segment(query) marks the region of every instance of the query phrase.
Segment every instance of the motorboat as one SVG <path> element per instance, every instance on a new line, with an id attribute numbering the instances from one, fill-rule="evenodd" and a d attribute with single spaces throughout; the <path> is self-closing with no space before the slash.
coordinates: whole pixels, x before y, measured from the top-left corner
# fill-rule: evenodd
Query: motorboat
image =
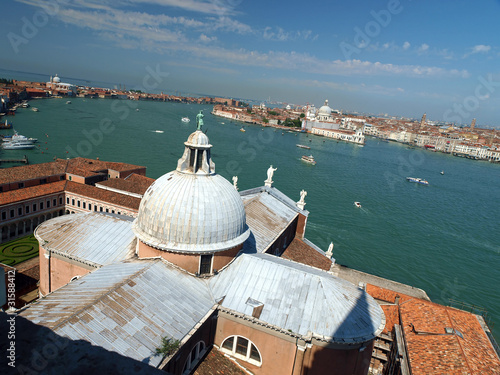
<path id="1" fill-rule="evenodd" d="M 354 205 L 359 208 L 363 207 L 362 206 L 361 203 L 356 201 L 355 203 L 354 201 Z"/>
<path id="2" fill-rule="evenodd" d="M 11 129 L 12 127 L 12 123 L 11 123 L 6 120 L 5 119 L 5 124 L 0 124 L 0 129 Z"/>
<path id="3" fill-rule="evenodd" d="M 410 182 L 414 182 L 419 184 L 428 185 L 429 185 L 428 181 L 424 180 L 425 179 L 410 177 L 406 177 L 406 180 Z"/>
<path id="4" fill-rule="evenodd" d="M 306 149 L 310 149 L 310 147 L 305 145 L 300 144 L 296 144 L 297 147 Z"/>
<path id="5" fill-rule="evenodd" d="M 316 162 L 313 156 L 311 155 L 308 156 L 304 155 L 303 155 L 301 159 L 301 160 L 310 164 L 311 164 L 315 165 L 316 163 Z"/>
<path id="6" fill-rule="evenodd" d="M 444 171 L 441 171 L 440 174 L 443 175 L 444 175 Z"/>
<path id="7" fill-rule="evenodd" d="M 10 136 L 4 136 L 3 141 L 4 142 L 29 142 L 34 143 L 38 142 L 38 139 L 36 138 L 29 138 L 22 135 L 19 135 L 16 131 L 15 134 L 9 137 Z"/>
<path id="8" fill-rule="evenodd" d="M 71 101 L 68 100 L 66 103 L 67 104 L 71 104 Z"/>
<path id="9" fill-rule="evenodd" d="M 246 131 L 243 127 L 241 128 L 240 129 L 241 132 L 245 132 Z"/>
<path id="10" fill-rule="evenodd" d="M 8 142 L 4 142 L 1 147 L 5 150 L 20 150 L 33 149 L 35 146 L 35 144 L 31 142 L 23 141 L 12 141 Z"/>
<path id="11" fill-rule="evenodd" d="M 39 109 L 37 107 L 33 107 L 32 110 L 35 112 L 39 112 Z"/>
<path id="12" fill-rule="evenodd" d="M 190 119 L 188 117 L 184 117 L 180 120 L 185 123 L 191 122 L 190 121 Z"/>

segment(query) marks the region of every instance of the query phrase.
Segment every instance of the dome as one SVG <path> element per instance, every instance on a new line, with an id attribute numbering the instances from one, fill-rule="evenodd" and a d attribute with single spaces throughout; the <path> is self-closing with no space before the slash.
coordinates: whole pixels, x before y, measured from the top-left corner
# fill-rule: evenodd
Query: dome
<path id="1" fill-rule="evenodd" d="M 160 177 L 146 191 L 141 201 L 137 218 L 134 222 L 133 229 L 139 240 L 148 245 L 161 250 L 183 253 L 213 253 L 229 249 L 242 244 L 250 236 L 250 230 L 246 224 L 246 215 L 242 199 L 232 184 L 214 171 L 215 166 L 210 159 L 210 145 L 207 135 L 198 130 L 189 136 L 183 156 L 179 159 L 177 169 Z"/>
<path id="2" fill-rule="evenodd" d="M 53 79 L 53 82 L 56 83 L 60 83 L 61 81 L 61 80 L 57 75 L 56 73 L 56 75 Z"/>
<path id="3" fill-rule="evenodd" d="M 328 105 L 328 100 L 325 100 L 325 104 L 319 109 L 318 114 L 325 115 L 331 115 L 332 111 L 332 110 Z"/>

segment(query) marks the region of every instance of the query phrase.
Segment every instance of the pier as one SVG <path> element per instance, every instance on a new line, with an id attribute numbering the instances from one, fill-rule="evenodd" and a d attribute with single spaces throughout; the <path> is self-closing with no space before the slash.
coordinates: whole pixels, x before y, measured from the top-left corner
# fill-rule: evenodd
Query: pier
<path id="1" fill-rule="evenodd" d="M 0 165 L 6 163 L 20 163 L 29 164 L 29 161 L 27 156 L 25 154 L 24 157 L 21 159 L 0 159 Z"/>

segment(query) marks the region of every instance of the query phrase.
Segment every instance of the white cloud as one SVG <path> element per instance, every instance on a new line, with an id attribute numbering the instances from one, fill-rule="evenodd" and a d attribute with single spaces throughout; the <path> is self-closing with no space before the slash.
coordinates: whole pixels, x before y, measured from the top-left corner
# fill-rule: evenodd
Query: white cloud
<path id="1" fill-rule="evenodd" d="M 212 42 L 217 40 L 217 37 L 209 37 L 204 34 L 201 34 L 199 38 L 199 40 L 203 43 L 207 43 Z"/>
<path id="2" fill-rule="evenodd" d="M 486 53 L 490 51 L 491 50 L 491 46 L 487 45 L 477 45 L 472 48 L 472 54 L 479 53 Z"/>
<path id="3" fill-rule="evenodd" d="M 429 45 L 425 43 L 424 43 L 418 48 L 418 52 L 421 53 L 425 52 L 429 49 Z"/>
<path id="4" fill-rule="evenodd" d="M 406 50 L 410 48 L 410 43 L 407 41 L 405 41 L 402 47 L 405 51 Z"/>

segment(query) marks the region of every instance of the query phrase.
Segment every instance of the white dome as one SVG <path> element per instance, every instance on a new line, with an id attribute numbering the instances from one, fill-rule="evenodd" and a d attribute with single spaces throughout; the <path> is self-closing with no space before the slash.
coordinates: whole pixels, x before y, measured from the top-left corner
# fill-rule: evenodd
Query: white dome
<path id="1" fill-rule="evenodd" d="M 332 111 L 332 110 L 328 105 L 328 100 L 325 100 L 325 104 L 319 109 L 318 114 L 325 115 L 331 115 Z"/>
<path id="2" fill-rule="evenodd" d="M 167 173 L 155 181 L 146 191 L 141 201 L 137 218 L 134 222 L 133 229 L 137 237 L 149 246 L 168 251 L 186 253 L 212 253 L 229 249 L 241 244 L 250 236 L 250 230 L 246 224 L 246 215 L 242 199 L 232 184 L 220 175 L 215 174 L 209 151 L 211 146 L 206 135 L 198 130 L 189 136 L 183 157 L 179 160 L 177 170 Z"/>
<path id="3" fill-rule="evenodd" d="M 61 81 L 61 80 L 57 75 L 56 73 L 56 75 L 53 79 L 53 82 L 56 83 L 60 83 Z"/>

